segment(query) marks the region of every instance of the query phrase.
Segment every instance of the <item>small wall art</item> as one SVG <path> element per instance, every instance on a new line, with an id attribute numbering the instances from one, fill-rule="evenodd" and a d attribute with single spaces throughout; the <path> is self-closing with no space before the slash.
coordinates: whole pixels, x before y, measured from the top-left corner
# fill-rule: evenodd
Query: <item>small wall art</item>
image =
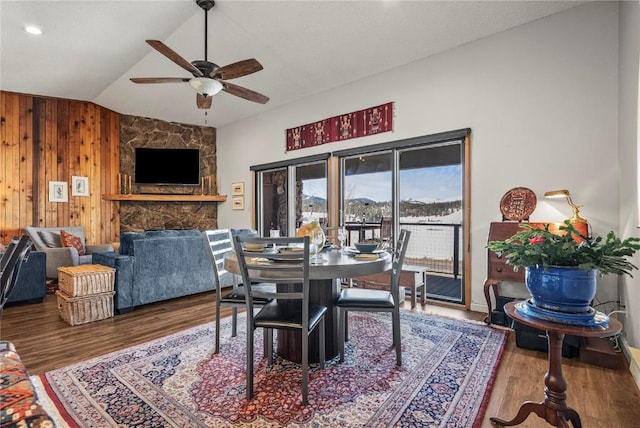
<path id="1" fill-rule="evenodd" d="M 244 195 L 245 185 L 244 187 L 244 182 L 236 182 L 232 183 L 232 188 L 231 192 L 232 196 L 240 196 Z"/>
<path id="2" fill-rule="evenodd" d="M 72 196 L 90 196 L 89 191 L 89 184 L 88 177 L 76 176 L 72 176 Z"/>
<path id="3" fill-rule="evenodd" d="M 68 202 L 68 191 L 67 186 L 68 186 L 67 182 L 57 181 L 49 181 L 49 202 Z"/>
<path id="4" fill-rule="evenodd" d="M 241 196 L 236 196 L 232 198 L 232 209 L 235 210 L 244 210 L 244 198 Z"/>

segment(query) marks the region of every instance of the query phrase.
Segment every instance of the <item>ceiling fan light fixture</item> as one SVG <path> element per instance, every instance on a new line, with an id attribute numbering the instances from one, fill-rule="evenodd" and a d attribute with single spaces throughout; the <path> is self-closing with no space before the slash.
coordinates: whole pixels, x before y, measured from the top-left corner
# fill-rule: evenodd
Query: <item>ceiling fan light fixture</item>
<path id="1" fill-rule="evenodd" d="M 215 95 L 223 89 L 223 85 L 218 81 L 214 79 L 206 77 L 195 77 L 189 80 L 190 85 L 199 93 L 206 96 L 211 96 Z"/>

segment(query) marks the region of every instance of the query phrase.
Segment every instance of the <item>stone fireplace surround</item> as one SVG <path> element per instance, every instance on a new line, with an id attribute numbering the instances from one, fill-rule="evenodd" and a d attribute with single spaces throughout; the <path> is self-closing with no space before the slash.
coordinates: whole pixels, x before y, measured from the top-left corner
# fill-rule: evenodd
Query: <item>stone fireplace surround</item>
<path id="1" fill-rule="evenodd" d="M 216 160 L 216 128 L 181 124 L 122 114 L 120 121 L 120 174 L 134 177 L 134 150 L 138 147 L 169 148 L 196 148 L 200 150 L 200 176 L 211 176 L 215 179 L 217 171 Z M 138 232 L 146 230 L 171 229 L 217 229 L 217 202 L 187 201 L 174 202 L 146 201 L 120 201 L 120 232 Z M 202 188 L 197 186 L 157 186 L 132 184 L 132 193 L 193 194 L 199 196 L 202 192 Z M 211 193 L 217 193 L 214 188 Z"/>

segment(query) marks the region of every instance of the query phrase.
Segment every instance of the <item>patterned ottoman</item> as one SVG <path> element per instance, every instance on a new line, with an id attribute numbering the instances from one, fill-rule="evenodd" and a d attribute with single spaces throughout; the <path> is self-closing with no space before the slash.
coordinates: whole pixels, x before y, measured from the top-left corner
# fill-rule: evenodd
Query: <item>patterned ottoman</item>
<path id="1" fill-rule="evenodd" d="M 49 428 L 54 428 L 54 423 L 37 401 L 37 397 L 27 371 L 16 352 L 13 343 L 6 341 L 0 341 L 0 427 Z"/>

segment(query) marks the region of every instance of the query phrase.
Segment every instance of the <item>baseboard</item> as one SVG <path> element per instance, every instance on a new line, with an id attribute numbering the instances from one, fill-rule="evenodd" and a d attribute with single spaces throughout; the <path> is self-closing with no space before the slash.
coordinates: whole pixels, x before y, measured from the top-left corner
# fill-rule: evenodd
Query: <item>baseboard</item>
<path id="1" fill-rule="evenodd" d="M 629 369 L 633 377 L 638 389 L 640 389 L 640 349 L 636 348 L 630 347 L 625 339 L 623 337 L 622 341 L 622 348 L 624 355 L 627 360 L 629 364 Z"/>

